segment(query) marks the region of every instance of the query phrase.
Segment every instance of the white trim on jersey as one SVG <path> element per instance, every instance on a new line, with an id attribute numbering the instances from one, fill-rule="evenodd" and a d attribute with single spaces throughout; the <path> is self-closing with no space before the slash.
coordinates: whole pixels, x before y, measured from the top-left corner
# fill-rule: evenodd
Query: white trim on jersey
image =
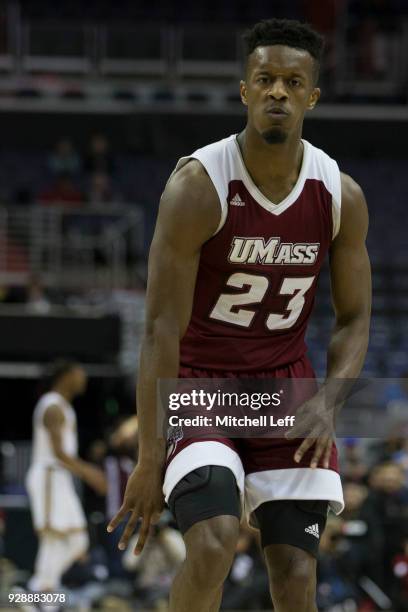
<path id="1" fill-rule="evenodd" d="M 295 500 L 329 500 L 331 510 L 336 514 L 340 514 L 344 508 L 344 504 L 341 480 L 339 474 L 333 470 L 320 468 L 313 469 L 309 468 L 291 468 L 287 469 L 268 470 L 252 473 L 246 476 L 245 481 L 246 511 L 250 514 L 265 501 L 290 499 Z"/>
<path id="2" fill-rule="evenodd" d="M 341 202 L 341 176 L 339 168 L 336 161 L 331 158 L 322 150 L 309 144 L 312 149 L 314 154 L 310 156 L 310 160 L 307 178 L 322 181 L 326 188 L 332 197 L 332 215 L 333 229 L 332 240 L 336 237 L 340 228 Z"/>
<path id="3" fill-rule="evenodd" d="M 250 176 L 243 160 L 240 147 L 236 137 L 235 136 L 234 140 L 237 156 L 241 172 L 241 177 L 247 189 L 253 198 L 264 208 L 269 212 L 275 215 L 280 215 L 286 210 L 297 200 L 303 189 L 305 182 L 308 177 L 308 173 L 310 152 L 310 144 L 306 141 L 302 139 L 304 149 L 301 169 L 295 185 L 288 195 L 279 203 L 275 204 L 264 195 L 255 184 Z"/>
<path id="4" fill-rule="evenodd" d="M 241 180 L 251 195 L 257 203 L 273 215 L 280 215 L 296 202 L 304 187 L 306 180 L 315 179 L 322 182 L 332 197 L 332 221 L 333 229 L 332 240 L 338 234 L 340 226 L 341 206 L 341 177 L 337 163 L 324 152 L 307 141 L 302 139 L 304 150 L 301 169 L 296 184 L 288 195 L 278 205 L 271 202 L 257 187 L 250 176 L 243 160 L 236 133 L 224 139 L 210 144 L 193 152 L 190 156 L 180 158 L 171 176 L 181 168 L 191 159 L 196 159 L 203 165 L 217 192 L 221 207 L 221 216 L 219 224 L 214 235 L 218 233 L 226 222 L 228 211 L 228 195 L 229 183 L 233 180 Z"/>
<path id="5" fill-rule="evenodd" d="M 214 186 L 217 192 L 221 208 L 221 215 L 219 224 L 214 234 L 215 235 L 219 232 L 225 223 L 228 213 L 228 204 L 227 200 L 229 183 L 236 174 L 234 160 L 231 154 L 231 143 L 235 136 L 234 134 L 222 140 L 211 144 L 197 150 L 189 156 L 180 158 L 171 176 L 181 168 L 191 159 L 197 159 L 202 164 Z"/>
<path id="6" fill-rule="evenodd" d="M 167 502 L 173 489 L 180 480 L 188 473 L 200 467 L 208 465 L 216 465 L 229 468 L 233 472 L 243 500 L 245 476 L 244 469 L 238 453 L 228 446 L 219 442 L 213 441 L 202 441 L 193 443 L 188 446 L 178 453 L 170 462 L 166 470 L 163 487 L 166 502 Z"/>
<path id="7" fill-rule="evenodd" d="M 336 514 L 340 514 L 344 507 L 342 486 L 339 474 L 331 469 L 292 468 L 286 469 L 266 470 L 245 475 L 243 466 L 239 455 L 227 445 L 217 441 L 203 441 L 192 443 L 179 452 L 170 462 L 166 470 L 163 488 L 164 495 L 167 503 L 173 489 L 182 478 L 195 469 L 209 465 L 218 465 L 230 468 L 234 475 L 244 503 L 245 512 L 248 521 L 256 508 L 266 501 L 287 500 L 328 500 L 331 510 Z M 252 520 L 251 524 L 256 525 Z"/>

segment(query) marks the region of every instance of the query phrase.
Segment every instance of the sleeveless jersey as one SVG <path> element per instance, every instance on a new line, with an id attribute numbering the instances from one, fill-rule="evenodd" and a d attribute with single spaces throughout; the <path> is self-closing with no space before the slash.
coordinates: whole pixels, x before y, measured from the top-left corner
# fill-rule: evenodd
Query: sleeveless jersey
<path id="1" fill-rule="evenodd" d="M 179 160 L 175 172 L 192 158 L 200 161 L 213 183 L 221 204 L 221 220 L 217 233 L 202 246 L 196 283 L 191 320 L 180 347 L 180 366 L 232 372 L 251 372 L 275 369 L 297 361 L 306 353 L 305 336 L 307 324 L 313 308 L 318 276 L 332 240 L 338 234 L 340 223 L 341 191 L 340 172 L 336 162 L 325 153 L 303 139 L 303 160 L 297 182 L 287 197 L 278 204 L 274 204 L 264 196 L 251 179 L 243 160 L 236 135 L 227 138 L 195 151 L 192 155 Z"/>
<path id="2" fill-rule="evenodd" d="M 77 441 L 77 424 L 76 415 L 71 405 L 67 402 L 63 396 L 56 392 L 51 391 L 45 394 L 40 398 L 34 410 L 33 417 L 33 436 L 32 463 L 35 465 L 44 465 L 49 466 L 59 464 L 52 447 L 49 433 L 43 422 L 44 412 L 51 406 L 57 405 L 63 412 L 65 419 L 61 430 L 62 446 L 65 453 L 70 456 L 76 456 L 78 444 Z"/>

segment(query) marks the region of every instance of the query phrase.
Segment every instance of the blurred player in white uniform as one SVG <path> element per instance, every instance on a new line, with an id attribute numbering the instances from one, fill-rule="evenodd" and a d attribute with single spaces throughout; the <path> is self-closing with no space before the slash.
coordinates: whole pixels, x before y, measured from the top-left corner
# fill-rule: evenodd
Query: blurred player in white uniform
<path id="1" fill-rule="evenodd" d="M 34 410 L 33 419 L 33 439 L 32 462 L 27 475 L 26 484 L 29 495 L 33 524 L 39 538 L 39 544 L 34 573 L 29 582 L 29 588 L 34 591 L 55 591 L 59 588 L 61 576 L 79 558 L 87 551 L 89 545 L 86 520 L 80 501 L 74 486 L 73 475 L 77 476 L 101 495 L 106 493 L 106 482 L 102 471 L 77 457 L 77 449 L 78 445 L 76 416 L 71 404 L 75 397 L 85 391 L 87 382 L 85 371 L 78 363 L 61 361 L 54 365 L 51 377 L 51 389 L 40 398 Z"/>

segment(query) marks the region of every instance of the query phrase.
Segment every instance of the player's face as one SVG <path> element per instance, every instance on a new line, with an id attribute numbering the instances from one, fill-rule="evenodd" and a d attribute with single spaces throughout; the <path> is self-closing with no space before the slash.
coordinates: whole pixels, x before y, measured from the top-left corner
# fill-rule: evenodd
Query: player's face
<path id="1" fill-rule="evenodd" d="M 86 389 L 87 385 L 87 376 L 84 369 L 81 367 L 76 367 L 70 372 L 71 380 L 70 380 L 74 393 L 77 395 L 84 393 Z"/>
<path id="2" fill-rule="evenodd" d="M 241 81 L 240 88 L 242 101 L 248 108 L 248 124 L 253 128 L 270 144 L 284 143 L 289 135 L 298 131 L 300 136 L 305 112 L 315 107 L 320 95 L 320 90 L 315 87 L 315 67 L 313 58 L 307 51 L 281 45 L 257 47 L 249 57 L 248 61 L 245 81 Z"/>

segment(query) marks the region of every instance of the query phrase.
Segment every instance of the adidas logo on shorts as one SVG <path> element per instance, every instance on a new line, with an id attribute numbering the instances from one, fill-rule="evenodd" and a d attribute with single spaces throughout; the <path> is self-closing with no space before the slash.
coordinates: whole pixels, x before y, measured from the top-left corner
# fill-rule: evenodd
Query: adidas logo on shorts
<path id="1" fill-rule="evenodd" d="M 310 534 L 314 536 L 318 539 L 319 539 L 319 527 L 317 523 L 315 524 L 314 524 L 305 528 L 305 532 Z"/>
<path id="2" fill-rule="evenodd" d="M 237 193 L 230 201 L 230 205 L 237 206 L 245 206 L 245 202 L 241 200 L 241 198 L 239 194 Z"/>

